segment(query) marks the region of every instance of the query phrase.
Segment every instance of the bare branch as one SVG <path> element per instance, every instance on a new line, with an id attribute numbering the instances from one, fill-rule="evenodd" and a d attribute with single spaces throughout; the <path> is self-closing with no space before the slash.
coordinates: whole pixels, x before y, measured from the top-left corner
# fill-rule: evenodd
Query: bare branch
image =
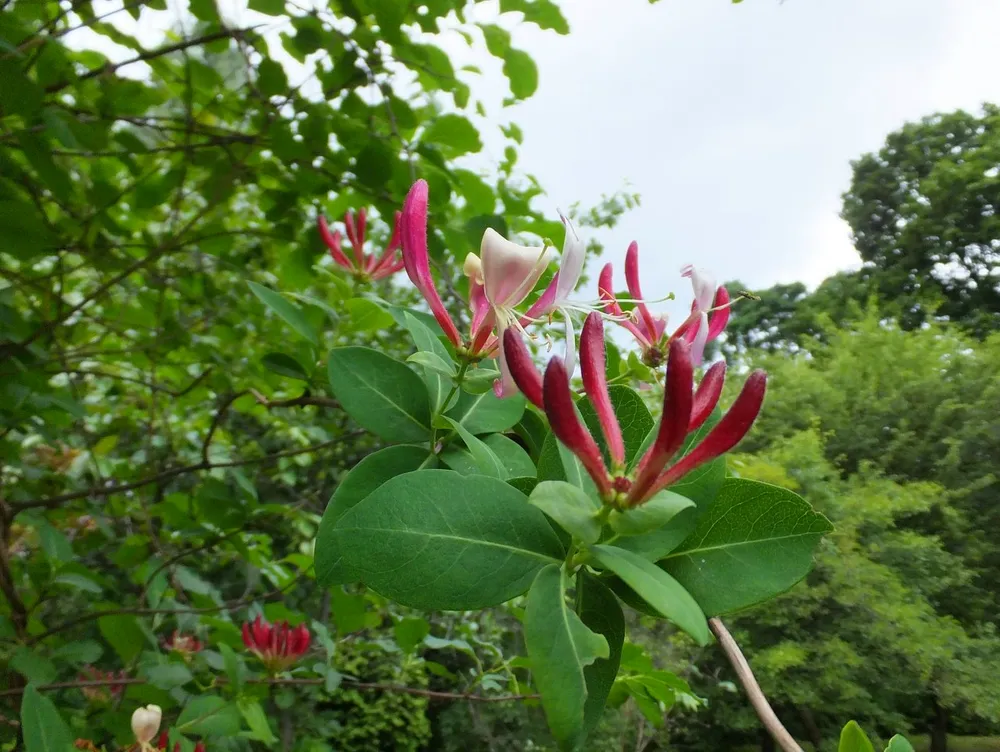
<path id="1" fill-rule="evenodd" d="M 797 743 L 777 717 L 759 686 L 749 665 L 740 648 L 728 630 L 718 617 L 708 619 L 710 626 L 728 660 L 732 666 L 755 711 L 768 732 L 784 752 L 804 752 Z"/>

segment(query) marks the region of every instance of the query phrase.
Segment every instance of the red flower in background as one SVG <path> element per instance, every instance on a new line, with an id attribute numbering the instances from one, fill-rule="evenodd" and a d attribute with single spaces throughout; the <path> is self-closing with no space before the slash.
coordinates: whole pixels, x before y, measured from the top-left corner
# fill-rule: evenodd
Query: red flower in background
<path id="1" fill-rule="evenodd" d="M 162 751 L 167 750 L 169 739 L 169 735 L 167 731 L 163 731 L 160 735 L 157 741 L 156 749 Z M 203 741 L 200 741 L 195 744 L 194 752 L 206 752 L 206 747 Z M 181 752 L 181 746 L 180 742 L 176 742 L 173 749 L 173 752 Z"/>
<path id="2" fill-rule="evenodd" d="M 505 347 L 512 375 L 525 396 L 547 414 L 554 435 L 578 457 L 605 501 L 621 508 L 637 506 L 699 466 L 729 451 L 746 435 L 759 413 L 766 390 L 766 374 L 759 370 L 751 373 L 730 409 L 696 446 L 674 463 L 669 463 L 682 446 L 688 434 L 702 426 L 715 408 L 721 395 L 725 374 L 725 362 L 718 362 L 707 371 L 695 392 L 693 382 L 693 367 L 689 344 L 682 337 L 670 341 L 662 417 L 655 441 L 630 473 L 626 470 L 624 445 L 620 426 L 612 408 L 606 377 L 606 358 L 602 317 L 596 311 L 588 316 L 581 335 L 580 358 L 584 387 L 597 415 L 611 461 L 609 470 L 596 441 L 577 416 L 567 370 L 561 358 L 551 358 L 542 379 L 535 367 L 523 341 L 514 330 L 505 332 Z"/>
<path id="3" fill-rule="evenodd" d="M 290 627 L 287 621 L 275 624 L 268 623 L 259 616 L 251 623 L 244 623 L 242 630 L 243 641 L 246 647 L 257 656 L 271 672 L 286 669 L 297 661 L 308 649 L 311 637 L 308 629 L 303 623 L 297 627 Z"/>
<path id="4" fill-rule="evenodd" d="M 202 650 L 205 645 L 193 635 L 187 635 L 175 630 L 170 637 L 165 640 L 163 644 L 164 648 L 170 651 L 178 652 L 186 657 Z"/>
<path id="5" fill-rule="evenodd" d="M 351 245 L 351 257 L 342 249 L 342 237 L 339 230 L 331 231 L 325 218 L 320 214 L 317 219 L 317 225 L 321 238 L 328 248 L 334 262 L 355 276 L 363 279 L 380 280 L 403 269 L 403 263 L 397 252 L 400 248 L 400 232 L 399 211 L 395 216 L 393 231 L 389 243 L 380 255 L 365 253 L 367 217 L 366 211 L 363 207 L 357 212 L 356 219 L 348 211 L 343 218 L 347 237 Z"/>
<path id="6" fill-rule="evenodd" d="M 100 686 L 84 686 L 80 688 L 86 699 L 91 702 L 101 704 L 109 703 L 122 695 L 125 689 L 125 683 L 117 684 L 112 683 Z M 82 668 L 78 678 L 79 682 L 112 682 L 117 679 L 124 679 L 128 676 L 125 671 L 113 672 L 100 670 L 91 665 L 87 665 Z"/>

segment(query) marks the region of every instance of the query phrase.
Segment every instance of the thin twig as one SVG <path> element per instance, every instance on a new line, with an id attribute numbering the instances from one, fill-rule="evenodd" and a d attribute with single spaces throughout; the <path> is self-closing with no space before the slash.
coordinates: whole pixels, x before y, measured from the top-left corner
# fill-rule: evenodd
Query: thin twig
<path id="1" fill-rule="evenodd" d="M 251 459 L 213 463 L 200 462 L 196 464 L 166 470 L 155 475 L 133 482 L 111 486 L 97 487 L 47 498 L 30 500 L 21 502 L 12 501 L 8 503 L 12 510 L 17 511 L 34 508 L 51 508 L 67 501 L 90 497 L 105 497 L 162 481 L 183 474 L 219 468 L 236 467 L 271 461 L 281 458 L 316 451 L 330 446 L 357 438 L 366 432 L 355 431 L 330 440 L 302 448 L 283 451 Z"/>
<path id="2" fill-rule="evenodd" d="M 394 684 L 362 682 L 344 678 L 341 684 L 352 688 L 408 694 L 439 700 L 460 700 L 489 703 L 531 700 L 540 698 L 537 694 L 486 696 L 468 693 L 445 692 Z M 124 677 L 107 679 L 59 682 L 34 687 L 40 691 L 94 687 L 140 685 L 148 683 L 145 679 Z M 326 678 L 267 678 L 244 680 L 248 684 L 312 686 L 325 686 Z M 18 695 L 24 693 L 24 688 L 12 688 L 0 691 L 0 697 Z M 215 681 L 219 684 L 227 684 L 229 679 L 219 676 Z"/>
<path id="3" fill-rule="evenodd" d="M 755 711 L 766 729 L 784 752 L 804 752 L 777 717 L 759 686 L 749 665 L 740 648 L 728 630 L 718 617 L 708 619 L 709 625 L 719 644 L 736 673 Z"/>

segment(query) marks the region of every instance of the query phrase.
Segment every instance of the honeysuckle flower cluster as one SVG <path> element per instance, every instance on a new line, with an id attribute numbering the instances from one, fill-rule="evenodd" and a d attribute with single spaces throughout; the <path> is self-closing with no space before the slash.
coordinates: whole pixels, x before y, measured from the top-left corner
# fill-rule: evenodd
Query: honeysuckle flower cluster
<path id="1" fill-rule="evenodd" d="M 202 642 L 193 635 L 183 634 L 176 630 L 163 643 L 164 648 L 169 651 L 176 652 L 187 658 L 196 653 L 201 651 L 204 646 Z"/>
<path id="2" fill-rule="evenodd" d="M 357 213 L 356 218 L 349 212 L 345 213 L 344 220 L 346 234 L 351 246 L 351 256 L 345 252 L 342 245 L 342 236 L 339 230 L 331 231 L 324 216 L 318 215 L 317 222 L 319 233 L 335 264 L 343 268 L 358 279 L 377 281 L 389 276 L 401 270 L 404 266 L 397 252 L 400 247 L 399 224 L 399 213 L 396 212 L 392 235 L 388 244 L 381 254 L 365 253 L 364 246 L 366 242 L 367 214 L 365 209 L 361 208 Z"/>
<path id="3" fill-rule="evenodd" d="M 465 258 L 464 271 L 469 280 L 469 306 L 472 314 L 469 335 L 463 338 L 440 297 L 431 274 L 427 242 L 428 185 L 421 179 L 412 186 L 405 201 L 400 222 L 403 263 L 409 278 L 421 293 L 442 330 L 460 355 L 471 361 L 492 357 L 498 358 L 501 375 L 493 387 L 498 396 L 508 396 L 517 390 L 507 367 L 503 347 L 503 333 L 510 328 L 521 331 L 528 324 L 554 311 L 563 310 L 568 328 L 567 346 L 572 360 L 572 327 L 566 307 L 569 294 L 576 285 L 583 270 L 585 248 L 567 219 L 567 233 L 559 270 L 537 301 L 522 314 L 516 310 L 532 292 L 550 262 L 546 247 L 523 246 L 508 240 L 491 228 L 484 232 L 479 255 L 470 252 Z"/>
<path id="4" fill-rule="evenodd" d="M 99 686 L 84 686 L 80 688 L 84 696 L 89 702 L 97 704 L 105 704 L 122 695 L 125 689 L 125 684 L 110 684 Z M 112 682 L 117 679 L 124 679 L 128 676 L 125 671 L 114 672 L 101 670 L 91 665 L 86 665 L 81 670 L 77 680 L 84 682 Z"/>
<path id="5" fill-rule="evenodd" d="M 596 441 L 578 417 L 570 384 L 570 374 L 561 358 L 553 357 L 541 377 L 523 340 L 514 330 L 505 333 L 505 347 L 512 376 L 525 397 L 545 412 L 554 434 L 579 460 L 592 479 L 603 501 L 622 510 L 640 505 L 699 466 L 729 451 L 746 435 L 758 415 L 765 395 L 766 374 L 759 370 L 751 373 L 730 409 L 696 446 L 675 462 L 671 462 L 681 448 L 688 434 L 704 424 L 718 403 L 725 378 L 725 363 L 720 361 L 707 370 L 696 391 L 693 382 L 693 363 L 690 344 L 681 337 L 674 338 L 669 344 L 662 416 L 655 440 L 632 471 L 627 470 L 621 428 L 612 408 L 606 375 L 606 357 L 602 316 L 596 312 L 589 314 L 581 334 L 580 357 L 584 388 L 598 418 L 612 464 L 607 466 Z"/>
<path id="6" fill-rule="evenodd" d="M 260 615 L 251 623 L 243 623 L 242 636 L 245 646 L 261 660 L 267 670 L 272 673 L 286 669 L 295 663 L 308 649 L 311 637 L 310 632 L 304 623 L 296 627 L 291 627 L 287 621 L 274 624 L 268 623 Z"/>
<path id="7" fill-rule="evenodd" d="M 658 367 L 665 359 L 670 342 L 678 337 L 682 337 L 691 344 L 691 359 L 696 364 L 701 363 L 707 342 L 715 339 L 722 333 L 728 321 L 731 300 L 725 286 L 716 287 L 714 277 L 690 264 L 682 268 L 682 276 L 691 278 L 694 294 L 690 315 L 670 336 L 666 336 L 667 316 L 651 313 L 644 300 L 639 280 L 638 257 L 638 243 L 632 242 L 627 250 L 625 264 L 626 285 L 636 307 L 632 316 L 626 315 L 614 293 L 613 282 L 613 267 L 611 263 L 605 265 L 599 277 L 599 295 L 606 305 L 606 310 L 621 325 L 632 333 L 642 350 L 644 363 L 652 367 Z"/>

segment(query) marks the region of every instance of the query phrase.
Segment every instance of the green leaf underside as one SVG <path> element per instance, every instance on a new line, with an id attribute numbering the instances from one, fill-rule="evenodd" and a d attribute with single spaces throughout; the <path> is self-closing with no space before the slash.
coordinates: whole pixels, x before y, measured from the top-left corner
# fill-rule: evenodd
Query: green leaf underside
<path id="1" fill-rule="evenodd" d="M 610 521 L 612 528 L 623 535 L 630 536 L 639 535 L 660 529 L 674 518 L 678 513 L 695 506 L 691 500 L 671 491 L 664 491 L 659 493 L 650 500 L 639 506 L 621 513 L 613 512 Z"/>
<path id="2" fill-rule="evenodd" d="M 525 641 L 534 679 L 542 697 L 542 703 L 550 729 L 557 740 L 567 742 L 576 739 L 584 726 L 587 689 L 584 668 L 599 658 L 608 658 L 610 653 L 608 642 L 604 636 L 592 632 L 566 604 L 566 576 L 558 564 L 550 564 L 539 571 L 528 594 L 524 620 Z"/>
<path id="3" fill-rule="evenodd" d="M 464 476 L 449 470 L 422 470 L 393 477 L 340 518 L 333 536 L 347 566 L 375 591 L 404 605 L 426 609 L 465 610 L 488 607 L 508 600 L 526 591 L 536 573 L 549 562 L 561 561 L 566 553 L 542 513 L 527 503 L 523 494 L 500 480 L 476 475 Z"/>
<path id="4" fill-rule="evenodd" d="M 295 331 L 314 345 L 319 343 L 316 332 L 303 313 L 297 306 L 286 299 L 279 293 L 249 280 L 248 285 L 255 296 L 290 326 Z"/>
<path id="5" fill-rule="evenodd" d="M 625 636 L 624 615 L 615 595 L 593 575 L 582 571 L 577 580 L 577 595 L 579 615 L 584 624 L 594 632 L 604 636 L 609 646 L 609 657 L 600 658 L 584 669 L 587 689 L 587 695 L 584 712 L 584 731 L 588 734 L 592 732 L 601 718 L 607 699 L 618 673 Z"/>
<path id="6" fill-rule="evenodd" d="M 73 737 L 52 701 L 38 692 L 34 686 L 29 684 L 24 691 L 21 707 L 21 724 L 25 747 L 25 752 L 70 752 L 73 748 Z"/>
<path id="7" fill-rule="evenodd" d="M 501 461 L 493 451 L 481 440 L 476 437 L 458 422 L 453 419 L 446 417 L 447 422 L 451 425 L 461 438 L 472 456 L 480 473 L 493 478 L 503 479 L 507 478 L 506 469 Z"/>
<path id="8" fill-rule="evenodd" d="M 647 603 L 661 615 L 671 621 L 690 635 L 701 645 L 708 644 L 709 632 L 706 619 L 694 598 L 672 577 L 654 564 L 629 551 L 606 545 L 596 545 L 589 548 L 595 559 L 602 565 L 616 574 Z"/>
<path id="9" fill-rule="evenodd" d="M 788 589 L 805 576 L 811 567 L 813 553 L 820 538 L 832 529 L 830 522 L 793 492 L 762 482 L 730 478 L 723 485 L 714 503 L 700 519 L 696 529 L 680 546 L 661 561 L 660 565 L 690 592 L 709 616 L 735 611 L 766 600 Z"/>
<path id="10" fill-rule="evenodd" d="M 598 503 L 580 489 L 570 483 L 559 481 L 543 481 L 536 486 L 529 497 L 529 503 L 540 509 L 574 537 L 586 543 L 596 543 L 601 532 L 601 525 L 595 517 L 600 508 Z"/>
<path id="11" fill-rule="evenodd" d="M 315 565 L 317 582 L 322 585 L 345 584 L 356 579 L 343 564 L 341 555 L 335 541 L 334 529 L 338 520 L 350 509 L 388 480 L 398 475 L 418 469 L 428 461 L 428 452 L 426 448 L 407 445 L 389 447 L 367 456 L 351 469 L 339 484 L 331 498 L 322 518 L 316 540 Z"/>
<path id="12" fill-rule="evenodd" d="M 430 432 L 430 408 L 427 390 L 420 376 L 404 364 L 373 349 L 353 346 L 332 349 L 327 363 L 331 389 L 345 410 L 358 424 L 388 441 L 411 442 L 426 440 Z"/>
<path id="13" fill-rule="evenodd" d="M 890 740 L 884 752 L 915 752 L 913 747 L 906 738 L 900 735 L 895 735 Z"/>

